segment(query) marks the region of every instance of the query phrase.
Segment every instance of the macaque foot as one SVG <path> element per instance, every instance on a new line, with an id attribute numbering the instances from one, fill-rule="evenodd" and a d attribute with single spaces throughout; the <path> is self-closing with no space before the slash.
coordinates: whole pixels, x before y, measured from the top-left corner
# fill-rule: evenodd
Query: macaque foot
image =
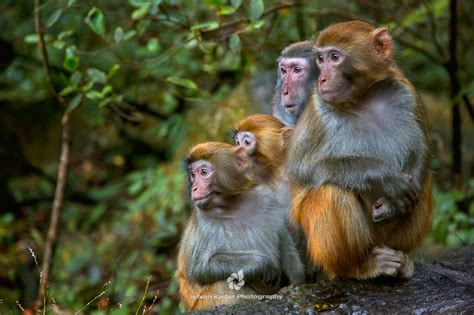
<path id="1" fill-rule="evenodd" d="M 399 276 L 405 278 L 409 278 L 413 276 L 414 268 L 413 262 L 409 256 L 400 251 L 395 250 L 384 245 L 380 245 L 373 248 L 368 261 L 369 271 L 364 278 L 371 278 L 381 276 Z"/>

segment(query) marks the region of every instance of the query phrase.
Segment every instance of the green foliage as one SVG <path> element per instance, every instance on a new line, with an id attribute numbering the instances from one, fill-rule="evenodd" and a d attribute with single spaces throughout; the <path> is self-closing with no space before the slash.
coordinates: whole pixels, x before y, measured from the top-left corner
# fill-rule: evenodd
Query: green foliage
<path id="1" fill-rule="evenodd" d="M 66 101 L 71 117 L 71 153 L 66 193 L 47 301 L 47 313 L 53 313 L 52 297 L 59 309 L 74 313 L 80 310 L 85 314 L 131 314 L 155 302 L 153 310 L 159 313 L 176 313 L 182 311 L 177 295 L 177 284 L 174 278 L 177 244 L 190 210 L 187 200 L 185 176 L 180 161 L 190 147 L 201 141 L 225 141 L 228 130 L 247 114 L 262 111 L 254 102 L 251 94 L 259 90 L 252 79 L 264 73 L 275 73 L 275 61 L 281 50 L 291 42 L 312 38 L 322 27 L 342 19 L 329 15 L 318 15 L 321 9 L 336 9 L 387 25 L 399 36 L 432 53 L 438 50 L 431 36 L 436 38 L 443 51 L 447 43 L 447 0 L 435 0 L 423 2 L 407 1 L 402 4 L 383 4 L 389 9 L 379 11 L 358 1 L 304 2 L 298 15 L 294 6 L 279 7 L 283 2 L 267 0 L 217 0 L 193 1 L 130 0 L 126 2 L 108 1 L 61 1 L 43 0 L 40 10 L 54 88 Z M 38 52 L 39 36 L 33 32 L 33 3 L 7 1 L 1 4 L 0 26 L 4 29 L 0 45 L 13 48 L 13 56 L 0 65 L 0 131 L 3 136 L 0 151 L 0 278 L 5 287 L 0 286 L 0 314 L 16 309 L 16 300 L 27 307 L 37 283 L 56 180 L 63 108 L 59 107 L 47 83 Z M 435 190 L 436 206 L 432 237 L 436 242 L 453 246 L 473 242 L 473 205 L 468 211 L 458 205 L 464 203 L 467 195 L 457 191 Z M 437 92 L 447 90 L 447 76 L 443 68 L 413 48 L 400 47 L 401 66 L 418 87 Z M 472 94 L 472 52 L 466 49 L 459 57 L 461 76 L 466 83 L 459 97 Z M 464 23 L 460 44 L 472 42 L 472 34 Z M 436 19 L 436 27 L 429 29 L 428 15 Z M 29 248 L 33 250 L 40 264 L 37 268 Z"/>
<path id="2" fill-rule="evenodd" d="M 457 247 L 468 244 L 474 244 L 474 203 L 468 199 L 474 197 L 474 180 L 471 180 L 470 189 L 467 194 L 459 191 L 442 192 L 436 189 L 434 191 L 435 210 L 431 237 L 437 243 L 444 244 L 451 247 Z M 459 205 L 467 202 L 467 207 L 463 210 L 459 209 Z"/>

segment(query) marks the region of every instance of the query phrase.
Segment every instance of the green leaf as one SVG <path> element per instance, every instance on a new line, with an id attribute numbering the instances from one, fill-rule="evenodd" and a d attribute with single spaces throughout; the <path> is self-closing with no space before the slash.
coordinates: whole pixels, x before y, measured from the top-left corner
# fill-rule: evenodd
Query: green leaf
<path id="1" fill-rule="evenodd" d="M 33 44 L 37 44 L 39 42 L 39 38 L 38 34 L 30 34 L 26 36 L 25 36 L 24 40 L 26 43 Z"/>
<path id="2" fill-rule="evenodd" d="M 90 90 L 93 87 L 94 83 L 93 81 L 88 81 L 81 87 L 81 91 L 84 92 L 86 92 Z"/>
<path id="3" fill-rule="evenodd" d="M 60 91 L 59 94 L 61 96 L 66 96 L 70 94 L 75 91 L 77 87 L 74 85 L 69 85 L 67 86 Z"/>
<path id="4" fill-rule="evenodd" d="M 222 7 L 225 3 L 225 0 L 204 0 L 205 4 L 210 8 L 218 8 Z"/>
<path id="5" fill-rule="evenodd" d="M 60 40 L 61 40 L 73 34 L 76 31 L 73 29 L 68 29 L 70 30 L 63 31 L 59 33 L 57 38 Z"/>
<path id="6" fill-rule="evenodd" d="M 130 5 L 137 8 L 142 6 L 144 4 L 149 3 L 149 0 L 130 0 L 128 1 Z"/>
<path id="7" fill-rule="evenodd" d="M 75 0 L 68 0 L 68 2 L 67 6 L 70 7 L 77 1 Z"/>
<path id="8" fill-rule="evenodd" d="M 210 30 L 215 29 L 219 27 L 219 23 L 215 21 L 210 21 L 208 22 L 207 22 L 195 25 L 192 28 L 191 26 L 191 30 Z"/>
<path id="9" fill-rule="evenodd" d="M 98 105 L 99 108 L 102 108 L 106 106 L 112 101 L 113 101 L 113 99 L 109 97 L 101 101 Z"/>
<path id="10" fill-rule="evenodd" d="M 93 91 L 90 91 L 86 93 L 86 97 L 92 100 L 102 99 L 103 97 L 102 93 L 100 91 L 96 90 L 91 90 Z"/>
<path id="11" fill-rule="evenodd" d="M 75 71 L 79 65 L 79 58 L 77 54 L 76 47 L 73 45 L 66 48 L 64 61 L 63 63 L 63 67 L 67 70 L 71 72 Z"/>
<path id="12" fill-rule="evenodd" d="M 131 31 L 126 32 L 123 37 L 123 40 L 126 41 L 130 39 L 135 36 L 137 32 L 135 30 L 131 30 Z"/>
<path id="13" fill-rule="evenodd" d="M 231 50 L 235 53 L 237 53 L 239 51 L 240 47 L 240 37 L 236 34 L 234 34 L 230 37 L 229 42 L 229 46 Z"/>
<path id="14" fill-rule="evenodd" d="M 78 94 L 70 101 L 67 108 L 67 112 L 70 112 L 77 108 L 80 104 L 82 100 L 83 96 L 83 94 Z"/>
<path id="15" fill-rule="evenodd" d="M 91 29 L 92 31 L 101 36 L 105 36 L 105 18 L 101 10 L 95 7 L 93 7 L 88 13 L 87 18 L 86 16 L 85 22 Z"/>
<path id="16" fill-rule="evenodd" d="M 107 77 L 105 73 L 102 71 L 96 68 L 89 68 L 88 70 L 87 68 L 87 73 L 90 78 L 93 82 L 104 83 L 107 81 Z"/>
<path id="17" fill-rule="evenodd" d="M 195 82 L 191 81 L 191 80 L 174 76 L 171 76 L 167 78 L 167 81 L 173 84 L 177 85 L 193 90 L 197 90 L 198 88 L 198 87 Z"/>
<path id="18" fill-rule="evenodd" d="M 237 9 L 236 7 L 228 6 L 223 6 L 217 13 L 220 15 L 227 15 L 235 13 Z"/>
<path id="19" fill-rule="evenodd" d="M 241 0 L 231 0 L 231 5 L 236 8 L 236 9 L 240 7 L 241 3 Z"/>
<path id="20" fill-rule="evenodd" d="M 131 16 L 133 20 L 137 20 L 140 19 L 146 15 L 151 4 L 149 3 L 144 3 L 137 9 L 133 11 Z"/>
<path id="21" fill-rule="evenodd" d="M 58 21 L 62 14 L 62 9 L 58 9 L 52 14 L 51 15 L 48 19 L 46 23 L 46 28 L 50 28 L 51 27 Z"/>
<path id="22" fill-rule="evenodd" d="M 148 41 L 147 45 L 147 49 L 151 52 L 157 52 L 159 49 L 160 48 L 159 43 L 157 38 L 152 38 Z"/>
<path id="23" fill-rule="evenodd" d="M 106 96 L 112 93 L 113 91 L 113 90 L 112 86 L 108 84 L 109 85 L 107 85 L 103 88 L 101 92 L 102 96 Z"/>
<path id="24" fill-rule="evenodd" d="M 264 5 L 263 0 L 251 0 L 250 4 L 249 13 L 249 17 L 252 22 L 256 22 L 261 16 L 263 13 L 264 9 Z"/>
<path id="25" fill-rule="evenodd" d="M 265 20 L 258 20 L 258 21 L 251 23 L 245 28 L 248 30 L 255 30 L 260 28 L 265 24 Z"/>
<path id="26" fill-rule="evenodd" d="M 115 75 L 120 68 L 121 66 L 118 64 L 113 65 L 111 68 L 110 68 L 108 72 L 107 77 L 109 79 Z"/>
<path id="27" fill-rule="evenodd" d="M 118 44 L 123 39 L 124 35 L 123 29 L 121 27 L 117 27 L 115 30 L 114 35 L 114 41 Z"/>
<path id="28" fill-rule="evenodd" d="M 60 40 L 57 40 L 53 42 L 53 47 L 59 50 L 63 49 L 66 43 L 64 41 Z"/>

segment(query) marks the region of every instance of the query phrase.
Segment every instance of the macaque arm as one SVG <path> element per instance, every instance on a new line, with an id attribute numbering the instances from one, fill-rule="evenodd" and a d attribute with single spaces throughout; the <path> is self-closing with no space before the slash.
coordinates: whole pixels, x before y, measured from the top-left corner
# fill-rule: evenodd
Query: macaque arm
<path id="1" fill-rule="evenodd" d="M 379 192 L 381 196 L 385 196 L 390 199 L 397 199 L 406 196 L 410 199 L 417 199 L 413 185 L 403 175 L 381 159 L 367 156 L 342 156 L 326 158 L 317 161 L 311 170 L 307 170 L 305 179 L 302 183 L 312 188 L 316 188 L 324 184 L 332 184 L 348 190 L 359 192 Z"/>
<path id="2" fill-rule="evenodd" d="M 190 274 L 191 278 L 200 283 L 205 284 L 213 283 L 217 281 L 225 280 L 232 274 L 242 270 L 246 281 L 254 279 L 271 283 L 280 276 L 281 271 L 269 258 L 257 251 L 230 251 L 228 252 L 219 252 L 214 254 L 207 262 L 190 266 Z"/>
<path id="3" fill-rule="evenodd" d="M 304 283 L 305 279 L 305 275 L 304 268 L 297 250 L 293 240 L 290 235 L 288 230 L 286 229 L 281 232 L 279 245 L 281 261 L 281 266 L 283 271 L 287 276 L 291 284 L 299 284 Z"/>

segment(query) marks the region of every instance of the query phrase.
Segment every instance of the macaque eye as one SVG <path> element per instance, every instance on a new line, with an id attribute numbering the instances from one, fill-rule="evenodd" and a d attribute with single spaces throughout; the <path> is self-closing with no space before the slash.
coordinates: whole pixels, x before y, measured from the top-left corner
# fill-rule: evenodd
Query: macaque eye
<path id="1" fill-rule="evenodd" d="M 246 146 L 247 146 L 251 145 L 251 141 L 247 139 L 245 139 L 244 142 Z"/>
<path id="2" fill-rule="evenodd" d="M 302 68 L 298 66 L 297 65 L 294 69 L 295 74 L 296 73 L 300 73 L 302 70 Z"/>
<path id="3" fill-rule="evenodd" d="M 189 172 L 190 177 L 193 178 L 195 177 L 195 171 L 191 170 Z"/>
<path id="4" fill-rule="evenodd" d="M 339 60 L 340 56 L 340 54 L 336 52 L 332 52 L 330 56 L 332 61 L 336 61 L 335 62 Z"/>
<path id="5" fill-rule="evenodd" d="M 202 168 L 201 171 L 201 175 L 206 176 L 208 174 L 208 170 L 206 168 Z"/>
<path id="6" fill-rule="evenodd" d="M 321 63 L 325 60 L 324 59 L 322 54 L 318 54 L 317 56 L 317 60 L 320 64 Z"/>
<path id="7" fill-rule="evenodd" d="M 280 68 L 282 74 L 286 74 L 286 69 L 282 67 L 283 68 Z"/>
<path id="8" fill-rule="evenodd" d="M 237 140 L 235 140 L 235 142 L 236 146 L 240 146 L 240 142 Z"/>

